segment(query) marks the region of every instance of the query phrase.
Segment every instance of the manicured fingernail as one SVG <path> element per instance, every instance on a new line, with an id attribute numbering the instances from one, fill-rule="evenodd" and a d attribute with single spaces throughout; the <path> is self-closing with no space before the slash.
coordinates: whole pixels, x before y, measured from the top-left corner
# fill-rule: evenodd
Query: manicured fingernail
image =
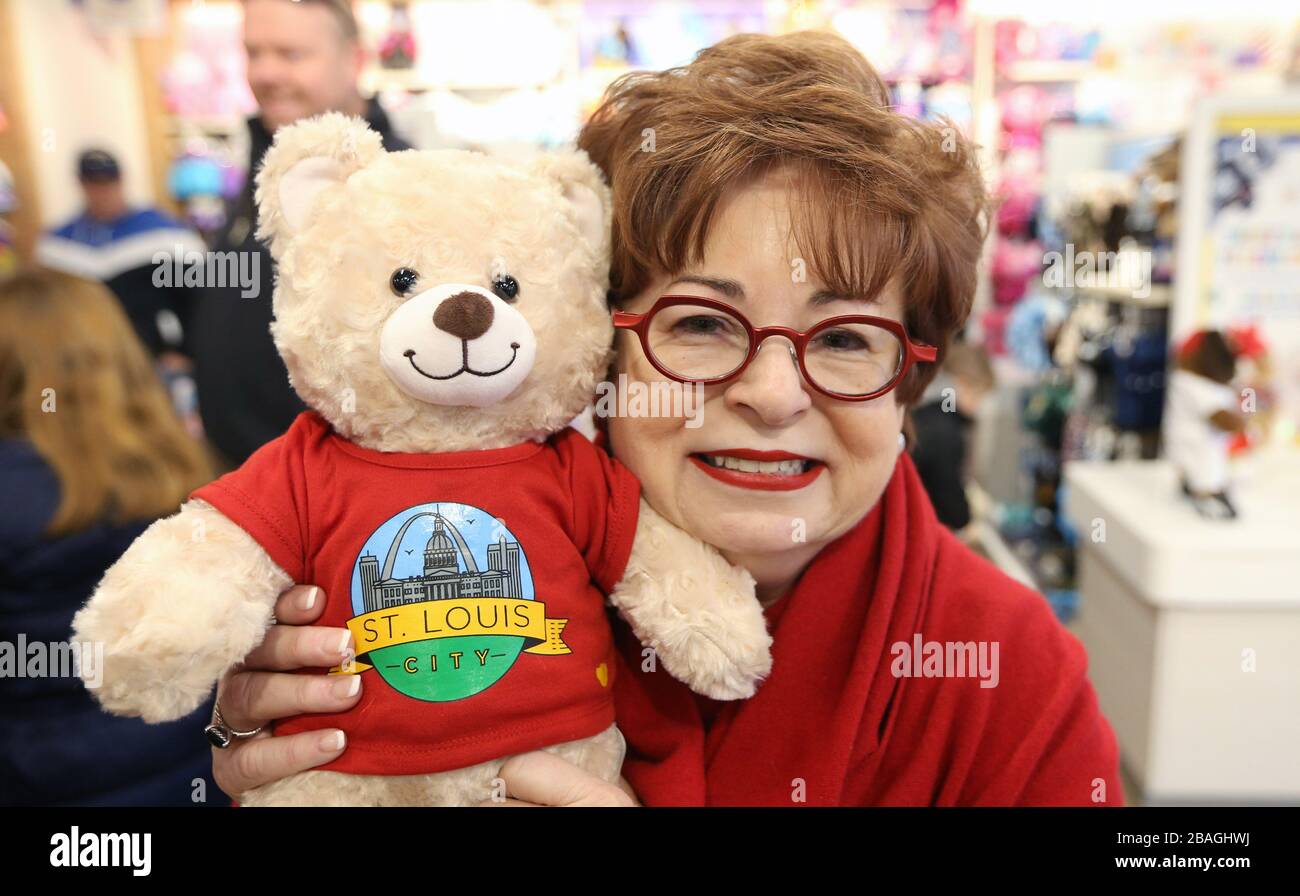
<path id="1" fill-rule="evenodd" d="M 319 587 L 313 587 L 306 590 L 300 599 L 300 605 L 302 610 L 307 611 L 311 610 L 314 606 L 320 593 Z"/>
<path id="2" fill-rule="evenodd" d="M 351 634 L 350 631 L 344 631 L 338 648 L 338 654 L 343 657 L 348 657 L 350 653 Z"/>
<path id="3" fill-rule="evenodd" d="M 345 733 L 341 730 L 335 730 L 322 735 L 319 741 L 319 746 L 322 751 L 331 752 L 341 750 L 345 744 Z"/>
<path id="4" fill-rule="evenodd" d="M 344 680 L 336 681 L 333 685 L 335 696 L 339 698 L 349 698 L 355 696 L 358 692 L 361 684 L 360 675 L 347 675 Z"/>

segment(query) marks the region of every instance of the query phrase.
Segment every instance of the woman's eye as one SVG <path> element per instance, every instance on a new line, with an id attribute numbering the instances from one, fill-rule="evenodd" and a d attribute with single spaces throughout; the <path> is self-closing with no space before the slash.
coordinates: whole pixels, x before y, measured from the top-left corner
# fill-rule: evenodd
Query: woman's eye
<path id="1" fill-rule="evenodd" d="M 412 269 L 403 267 L 395 270 L 390 279 L 390 287 L 396 296 L 409 296 L 418 282 L 419 274 Z"/>
<path id="2" fill-rule="evenodd" d="M 817 341 L 823 346 L 834 351 L 861 351 L 870 349 L 868 342 L 861 335 L 848 330 L 838 329 L 832 329 L 817 335 Z"/>
<path id="3" fill-rule="evenodd" d="M 726 321 L 721 318 L 701 315 L 696 315 L 683 318 L 673 325 L 673 329 L 679 333 L 689 335 L 706 335 L 719 334 L 726 331 Z"/>
<path id="4" fill-rule="evenodd" d="M 516 279 L 512 276 L 508 274 L 499 275 L 493 279 L 492 286 L 493 292 L 504 301 L 511 303 L 515 301 L 519 293 L 519 285 Z"/>

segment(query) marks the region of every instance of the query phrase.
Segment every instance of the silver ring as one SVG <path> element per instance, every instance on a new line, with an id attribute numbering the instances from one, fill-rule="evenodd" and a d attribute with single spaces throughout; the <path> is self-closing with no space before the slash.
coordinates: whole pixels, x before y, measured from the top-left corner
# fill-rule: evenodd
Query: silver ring
<path id="1" fill-rule="evenodd" d="M 219 709 L 219 704 L 214 701 L 212 721 L 204 730 L 205 735 L 213 746 L 220 749 L 227 749 L 235 739 L 249 738 L 261 732 L 264 725 L 248 731 L 238 731 L 231 728 L 225 721 Z"/>

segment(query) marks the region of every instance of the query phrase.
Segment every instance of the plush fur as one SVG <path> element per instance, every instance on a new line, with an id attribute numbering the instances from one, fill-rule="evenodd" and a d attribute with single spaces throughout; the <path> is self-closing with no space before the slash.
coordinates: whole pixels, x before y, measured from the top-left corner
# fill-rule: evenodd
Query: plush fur
<path id="1" fill-rule="evenodd" d="M 359 120 L 332 113 L 280 130 L 257 177 L 260 232 L 278 262 L 272 330 L 296 391 L 344 436 L 369 449 L 393 452 L 446 452 L 507 446 L 556 433 L 588 405 L 611 356 L 612 326 L 606 303 L 611 196 L 595 166 L 579 151 L 551 153 L 521 168 L 465 151 L 384 153 L 378 137 Z M 112 712 L 158 722 L 189 714 L 210 694 L 217 679 L 261 641 L 289 577 L 246 533 L 208 504 L 190 500 L 177 515 L 152 525 L 110 570 L 74 623 L 76 639 L 104 642 L 105 664 L 98 699 Z M 672 526 L 643 502 L 628 570 L 610 598 L 667 670 L 697 691 L 721 700 L 749 697 L 770 669 L 770 639 L 748 573 L 732 568 L 712 549 Z M 428 775 L 382 777 L 308 771 L 240 796 L 245 805 L 461 805 L 485 800 L 505 757 L 467 769 Z M 595 737 L 547 748 L 607 780 L 617 781 L 623 753 L 622 736 L 612 728 Z M 464 362 L 477 369 L 506 371 L 499 377 L 452 377 L 451 385 L 409 372 L 417 360 L 442 372 Z M 429 323 L 432 314 L 461 327 L 487 326 L 479 337 L 454 337 Z M 402 267 L 418 272 L 420 280 L 405 295 L 394 294 L 393 273 Z M 493 288 L 507 274 L 519 285 L 518 296 L 505 301 Z"/>

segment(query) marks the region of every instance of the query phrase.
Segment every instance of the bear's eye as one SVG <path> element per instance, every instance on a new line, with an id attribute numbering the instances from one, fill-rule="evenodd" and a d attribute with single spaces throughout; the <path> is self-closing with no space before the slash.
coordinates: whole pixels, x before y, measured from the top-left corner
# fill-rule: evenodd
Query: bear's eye
<path id="1" fill-rule="evenodd" d="M 500 298 L 509 303 L 513 303 L 517 298 L 519 291 L 519 285 L 515 278 L 508 274 L 502 274 L 495 277 L 492 284 L 493 292 Z"/>
<path id="2" fill-rule="evenodd" d="M 403 267 L 395 270 L 390 279 L 390 286 L 395 295 L 402 296 L 410 295 L 417 283 L 420 275 L 412 269 Z"/>

